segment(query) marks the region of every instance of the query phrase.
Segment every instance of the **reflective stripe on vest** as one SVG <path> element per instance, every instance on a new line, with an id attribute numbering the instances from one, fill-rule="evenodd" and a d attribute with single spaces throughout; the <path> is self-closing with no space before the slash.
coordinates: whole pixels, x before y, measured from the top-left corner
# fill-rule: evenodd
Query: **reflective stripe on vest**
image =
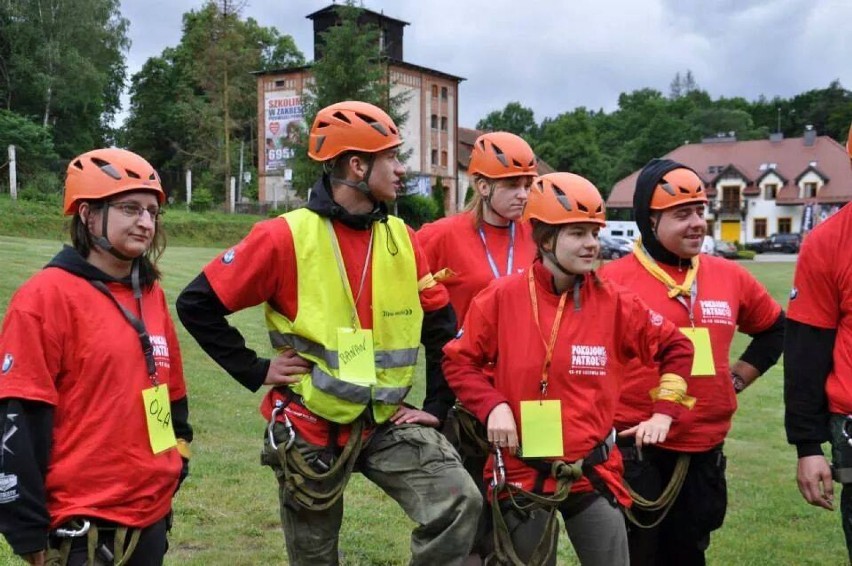
<path id="1" fill-rule="evenodd" d="M 301 353 L 324 359 L 330 369 L 339 369 L 338 351 L 334 350 L 327 350 L 322 345 L 297 335 L 281 333 L 272 329 L 269 333 L 271 345 L 278 350 L 286 348 L 291 348 Z M 416 365 L 419 348 L 408 348 L 399 350 L 375 351 L 375 368 L 396 368 Z"/>
<path id="2" fill-rule="evenodd" d="M 284 215 L 292 232 L 296 258 L 298 309 L 296 320 L 290 321 L 266 304 L 266 315 L 270 341 L 277 350 L 292 349 L 315 364 L 311 373 L 289 387 L 301 396 L 306 407 L 320 417 L 343 424 L 353 421 L 370 404 L 377 424 L 386 421 L 398 408 L 410 389 L 418 355 L 423 314 L 420 304 L 415 254 L 407 227 L 397 218 L 390 216 L 386 224 L 375 223 L 371 262 L 372 324 L 377 384 L 370 386 L 344 381 L 338 378 L 337 332 L 339 328 L 351 326 L 351 307 L 341 280 L 325 220 L 311 211 L 301 209 Z"/>

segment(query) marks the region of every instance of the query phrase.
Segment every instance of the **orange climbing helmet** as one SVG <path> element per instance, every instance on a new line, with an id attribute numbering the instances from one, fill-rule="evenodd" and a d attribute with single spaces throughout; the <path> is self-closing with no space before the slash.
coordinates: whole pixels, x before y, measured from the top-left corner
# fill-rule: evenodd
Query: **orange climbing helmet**
<path id="1" fill-rule="evenodd" d="M 401 145 L 402 141 L 397 127 L 389 115 L 378 107 L 368 103 L 356 101 L 346 101 L 331 105 L 319 111 L 310 130 L 308 154 L 311 159 L 322 162 L 330 160 L 347 151 L 356 151 L 375 153 Z"/>
<path id="2" fill-rule="evenodd" d="M 702 180 L 693 170 L 683 167 L 679 167 L 664 174 L 654 189 L 650 204 L 650 210 L 665 210 L 679 205 L 690 204 L 707 203 L 708 199 Z"/>
<path id="3" fill-rule="evenodd" d="M 165 195 L 159 176 L 153 167 L 144 159 L 133 152 L 116 148 L 105 148 L 87 152 L 73 159 L 67 168 L 63 209 L 65 215 L 71 215 L 76 212 L 80 201 L 102 199 L 119 193 L 136 190 L 145 190 L 155 194 L 161 206 L 165 200 Z"/>
<path id="4" fill-rule="evenodd" d="M 605 208 L 603 199 L 595 185 L 583 177 L 572 173 L 558 172 L 544 175 L 535 179 L 532 185 L 524 212 L 524 220 L 537 220 L 548 224 L 557 225 L 571 223 L 594 223 L 605 227 Z"/>
<path id="5" fill-rule="evenodd" d="M 537 161 L 534 153 L 528 143 L 517 135 L 507 132 L 492 132 L 480 135 L 474 143 L 468 170 L 470 176 L 477 174 L 492 179 L 521 176 L 537 176 Z"/>

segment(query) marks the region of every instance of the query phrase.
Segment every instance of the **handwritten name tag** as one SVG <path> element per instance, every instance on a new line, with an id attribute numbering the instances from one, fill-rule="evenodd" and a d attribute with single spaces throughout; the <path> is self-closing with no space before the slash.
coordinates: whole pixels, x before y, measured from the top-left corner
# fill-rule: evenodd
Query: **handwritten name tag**
<path id="1" fill-rule="evenodd" d="M 339 376 L 343 380 L 364 385 L 376 384 L 376 373 L 372 331 L 367 329 L 338 328 L 338 346 Z"/>
<path id="2" fill-rule="evenodd" d="M 169 395 L 167 385 L 160 385 L 143 390 L 142 394 L 150 443 L 153 453 L 157 454 L 177 445 L 172 423 Z"/>
<path id="3" fill-rule="evenodd" d="M 679 329 L 693 343 L 694 349 L 694 355 L 692 369 L 691 373 L 693 377 L 704 376 L 716 376 L 716 370 L 714 362 L 711 342 L 708 328 L 700 327 L 693 328 L 689 327 L 684 327 Z"/>

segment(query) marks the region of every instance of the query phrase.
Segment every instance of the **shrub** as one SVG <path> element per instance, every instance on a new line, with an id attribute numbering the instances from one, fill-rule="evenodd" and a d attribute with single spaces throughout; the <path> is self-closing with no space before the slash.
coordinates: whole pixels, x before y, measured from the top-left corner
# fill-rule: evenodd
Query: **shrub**
<path id="1" fill-rule="evenodd" d="M 738 259 L 746 259 L 750 260 L 755 258 L 756 252 L 753 250 L 739 250 L 737 254 Z"/>
<path id="2" fill-rule="evenodd" d="M 436 219 L 438 212 L 438 205 L 432 198 L 420 195 L 410 195 L 400 197 L 397 202 L 397 215 L 413 228 L 417 229 L 422 225 Z"/>
<path id="3" fill-rule="evenodd" d="M 214 203 L 212 194 L 207 188 L 200 187 L 192 191 L 192 199 L 189 208 L 194 212 L 205 212 L 211 210 Z"/>

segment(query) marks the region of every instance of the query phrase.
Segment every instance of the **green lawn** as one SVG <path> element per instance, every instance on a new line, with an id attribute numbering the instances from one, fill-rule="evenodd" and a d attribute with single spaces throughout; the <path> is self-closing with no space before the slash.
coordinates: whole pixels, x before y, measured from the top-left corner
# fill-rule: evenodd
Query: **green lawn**
<path id="1" fill-rule="evenodd" d="M 209 360 L 181 328 L 185 368 L 189 386 L 192 422 L 196 432 L 191 475 L 177 497 L 175 526 L 166 563 L 186 565 L 286 564 L 278 517 L 276 484 L 271 471 L 258 465 L 263 423 L 256 409 L 262 395 L 247 392 Z M 804 504 L 795 485 L 795 452 L 784 441 L 781 369 L 777 366 L 741 397 L 741 407 L 728 440 L 730 504 L 725 526 L 714 535 L 709 554 L 710 564 L 812 564 L 816 565 L 845 564 L 845 551 L 838 512 L 829 513 Z M 340 539 L 345 565 L 406 564 L 408 560 L 408 534 L 411 524 L 397 506 L 372 485 L 356 475 L 346 493 L 346 517 Z M 60 242 L 0 236 L 4 266 L 0 272 L 0 316 L 4 313 L 11 293 L 57 251 Z M 217 253 L 217 249 L 170 247 L 163 259 L 166 292 L 173 302 L 181 288 Z M 784 305 L 794 264 L 745 263 Z M 235 314 L 232 321 L 241 328 L 252 346 L 269 352 L 260 310 Z M 564 534 L 560 549 L 560 564 L 576 564 Z M 16 563 L 5 545 L 0 542 L 0 563 Z M 737 354 L 746 342 L 740 338 L 734 347 Z M 422 382 L 414 394 L 422 398 Z"/>

